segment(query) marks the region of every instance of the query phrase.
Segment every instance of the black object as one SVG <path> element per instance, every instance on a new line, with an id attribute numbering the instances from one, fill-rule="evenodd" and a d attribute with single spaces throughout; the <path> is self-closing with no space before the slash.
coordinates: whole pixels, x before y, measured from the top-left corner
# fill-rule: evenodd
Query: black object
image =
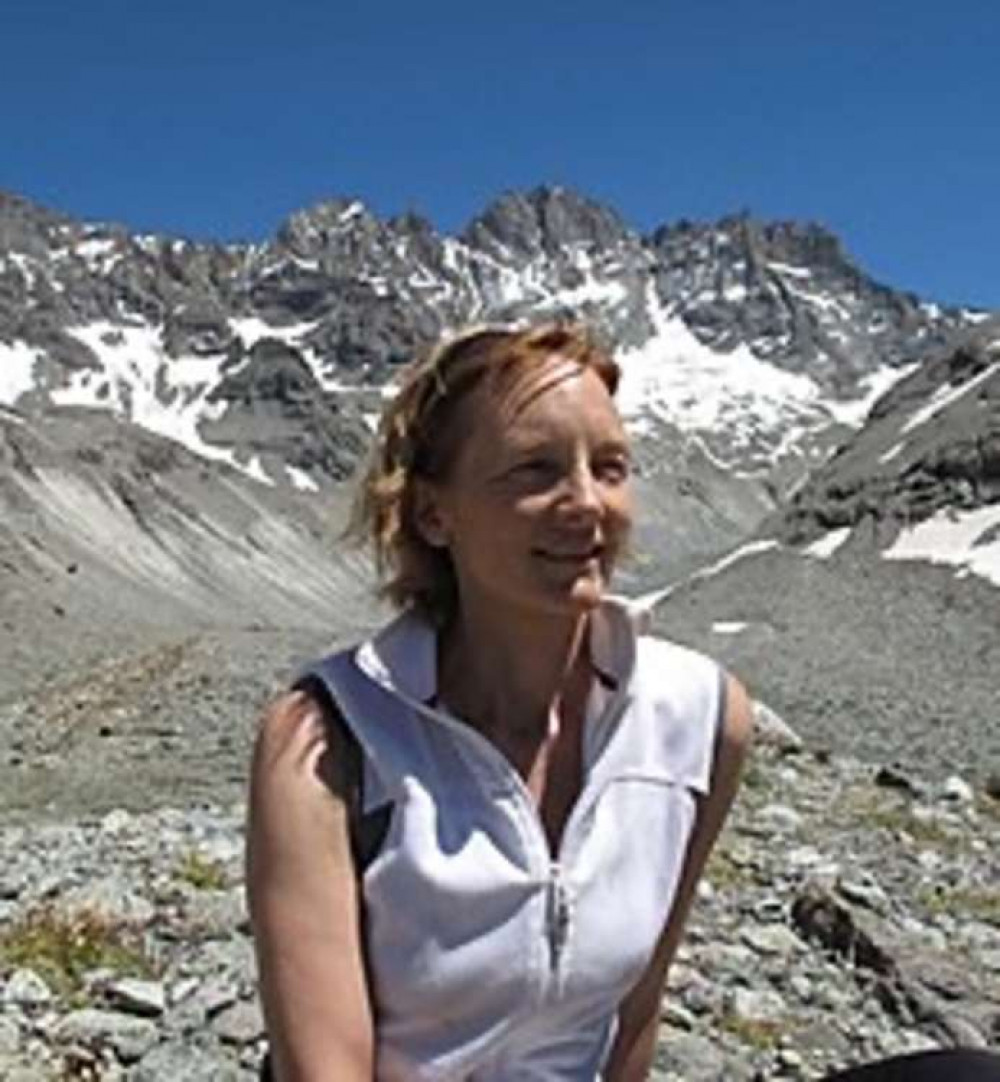
<path id="1" fill-rule="evenodd" d="M 951 1049 L 910 1054 L 852 1068 L 824 1077 L 822 1082 L 1000 1082 L 1000 1056 L 977 1049 Z"/>

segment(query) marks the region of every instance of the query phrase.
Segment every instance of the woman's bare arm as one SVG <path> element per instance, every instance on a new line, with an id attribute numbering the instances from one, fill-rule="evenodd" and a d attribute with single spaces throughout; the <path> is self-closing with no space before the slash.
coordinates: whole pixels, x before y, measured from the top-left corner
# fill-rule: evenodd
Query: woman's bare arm
<path id="1" fill-rule="evenodd" d="M 674 906 L 647 971 L 623 1003 L 619 1013 L 619 1030 L 604 1078 L 609 1082 L 645 1082 L 653 1060 L 662 998 L 668 969 L 681 939 L 697 886 L 712 848 L 728 813 L 737 789 L 741 767 L 747 752 L 752 731 L 752 715 L 749 699 L 741 684 L 731 676 L 727 676 L 726 711 L 713 765 L 711 790 L 701 806 L 689 846 Z"/>
<path id="2" fill-rule="evenodd" d="M 247 848 L 247 891 L 256 947 L 261 994 L 277 1082 L 371 1082 L 373 1075 L 373 1028 L 361 939 L 359 891 L 350 851 L 348 758 L 341 729 L 325 720 L 317 702 L 298 691 L 279 699 L 267 712 L 258 731 L 251 772 Z"/>

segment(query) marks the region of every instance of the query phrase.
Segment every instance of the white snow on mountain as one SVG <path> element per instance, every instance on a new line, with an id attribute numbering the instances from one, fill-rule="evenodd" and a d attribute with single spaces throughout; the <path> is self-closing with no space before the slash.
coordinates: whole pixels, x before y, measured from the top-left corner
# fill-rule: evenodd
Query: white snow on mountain
<path id="1" fill-rule="evenodd" d="M 245 346 L 249 349 L 261 338 L 272 338 L 295 346 L 301 338 L 316 326 L 316 321 L 308 321 L 281 326 L 272 325 L 257 317 L 234 317 L 229 320 L 229 324 L 234 333 L 241 338 Z"/>
<path id="2" fill-rule="evenodd" d="M 932 517 L 902 532 L 893 545 L 882 553 L 885 558 L 900 560 L 921 560 L 956 565 L 959 575 L 974 573 L 1000 586 L 1000 506 L 994 504 L 969 511 L 957 512 L 951 509 L 941 511 Z"/>
<path id="3" fill-rule="evenodd" d="M 167 359 L 159 330 L 147 327 L 124 326 L 99 321 L 67 332 L 89 347 L 99 359 L 101 370 L 85 369 L 73 372 L 65 386 L 50 391 L 53 404 L 108 409 L 142 427 L 180 443 L 201 456 L 237 465 L 231 453 L 206 442 L 198 430 L 199 420 L 216 418 L 224 408 L 224 403 L 214 404 L 207 401 L 207 394 L 219 381 L 224 355 Z"/>
<path id="4" fill-rule="evenodd" d="M 838 421 L 851 427 L 859 427 L 865 420 L 874 403 L 896 383 L 914 371 L 919 365 L 912 364 L 897 367 L 883 366 L 866 375 L 860 382 L 861 395 L 849 401 L 833 401 L 827 400 L 826 405 Z"/>
<path id="5" fill-rule="evenodd" d="M 314 492 L 319 491 L 319 487 L 307 472 L 289 464 L 285 464 L 285 469 L 294 487 L 301 491 Z"/>
<path id="6" fill-rule="evenodd" d="M 22 343 L 16 342 L 12 344 L 0 343 L 0 404 L 14 405 L 19 397 L 31 391 L 36 385 L 34 370 L 39 357 L 38 351 L 33 349 Z"/>
<path id="7" fill-rule="evenodd" d="M 868 377 L 865 397 L 849 403 L 832 403 L 809 376 L 787 372 L 757 357 L 744 345 L 728 353 L 717 352 L 699 342 L 679 318 L 667 316 L 651 287 L 646 302 L 656 332 L 643 346 L 619 353 L 623 376 L 617 401 L 633 434 L 653 433 L 657 421 L 665 421 L 697 436 L 723 433 L 733 449 L 776 458 L 807 429 L 835 421 L 859 424 L 873 399 L 901 372 L 887 369 Z M 208 402 L 208 394 L 221 377 L 224 354 L 168 358 L 159 328 L 98 322 L 67 331 L 94 351 L 101 368 L 73 371 L 63 386 L 49 389 L 53 403 L 107 409 L 145 428 L 179 442 L 202 456 L 227 462 L 259 478 L 263 473 L 202 439 L 198 427 L 200 420 L 217 418 L 224 406 Z M 301 341 L 316 324 L 307 321 L 278 327 L 255 317 L 231 318 L 230 326 L 248 348 L 266 336 L 299 348 L 323 389 L 341 390 L 335 368 L 322 366 L 313 350 L 302 348 Z M 22 344 L 0 345 L 0 402 L 11 405 L 35 387 L 37 352 Z M 618 297 L 618 284 L 591 279 L 570 291 L 551 294 L 554 305 L 587 298 L 606 303 Z"/>
<path id="8" fill-rule="evenodd" d="M 827 532 L 813 542 L 803 550 L 804 554 L 822 559 L 830 557 L 846 542 L 851 532 L 849 526 Z"/>
<path id="9" fill-rule="evenodd" d="M 634 432 L 651 431 L 655 419 L 666 421 L 688 432 L 706 434 L 725 432 L 728 442 L 737 449 L 748 449 L 764 442 L 775 458 L 806 429 L 841 418 L 814 380 L 805 375 L 788 372 L 756 357 L 745 344 L 728 353 L 716 352 L 698 341 L 681 319 L 667 315 L 651 287 L 647 296 L 647 308 L 656 333 L 641 347 L 619 353 L 623 380 L 617 397 L 620 409 Z M 858 404 L 852 411 L 843 406 L 840 414 L 867 412 Z"/>

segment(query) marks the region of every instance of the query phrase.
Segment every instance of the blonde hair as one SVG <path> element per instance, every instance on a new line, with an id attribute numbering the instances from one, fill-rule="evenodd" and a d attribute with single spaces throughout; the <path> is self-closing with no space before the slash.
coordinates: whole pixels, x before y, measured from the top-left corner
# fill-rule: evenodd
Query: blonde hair
<path id="1" fill-rule="evenodd" d="M 474 390 L 482 385 L 493 398 L 502 399 L 524 375 L 540 368 L 554 356 L 595 371 L 613 396 L 621 375 L 617 364 L 596 344 L 590 332 L 579 324 L 548 323 L 526 329 L 472 328 L 440 342 L 406 368 L 399 391 L 384 410 L 370 456 L 358 483 L 347 536 L 372 545 L 383 595 L 399 608 L 412 607 L 440 627 L 449 620 L 458 602 L 456 582 L 448 550 L 432 546 L 422 536 L 415 519 L 414 492 L 417 479 L 444 482 L 469 428 L 462 407 Z"/>

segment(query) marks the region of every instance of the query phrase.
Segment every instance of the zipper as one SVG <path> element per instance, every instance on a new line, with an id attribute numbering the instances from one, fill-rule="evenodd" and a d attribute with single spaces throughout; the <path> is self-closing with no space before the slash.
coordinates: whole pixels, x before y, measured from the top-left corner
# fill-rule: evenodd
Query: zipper
<path id="1" fill-rule="evenodd" d="M 568 937 L 570 918 L 569 906 L 566 890 L 561 877 L 561 866 L 556 860 L 550 863 L 547 887 L 546 928 L 550 957 L 550 970 L 553 976 L 558 979 L 562 954 Z"/>

